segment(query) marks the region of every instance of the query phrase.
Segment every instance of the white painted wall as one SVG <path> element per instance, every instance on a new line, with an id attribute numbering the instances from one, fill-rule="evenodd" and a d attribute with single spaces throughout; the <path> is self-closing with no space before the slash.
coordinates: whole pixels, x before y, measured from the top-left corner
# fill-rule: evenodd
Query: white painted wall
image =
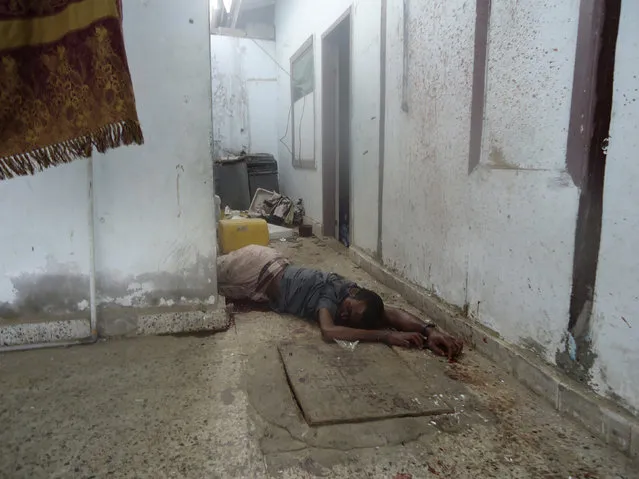
<path id="1" fill-rule="evenodd" d="M 4 225 L 0 230 L 0 248 L 3 252 L 0 258 L 0 318 L 21 317 L 44 314 L 61 314 L 84 310 L 88 311 L 89 287 L 89 249 L 87 160 L 82 160 L 42 172 L 32 177 L 21 177 L 0 182 L 0 222 Z"/>
<path id="2" fill-rule="evenodd" d="M 471 313 L 511 342 L 533 348 L 547 360 L 553 362 L 569 320 L 573 251 L 579 192 L 564 171 L 578 23 L 579 0 L 523 3 L 512 0 L 492 1 L 489 33 L 484 124 L 480 165 L 469 177 L 468 256 L 468 300 Z"/>
<path id="3" fill-rule="evenodd" d="M 420 286 L 435 291 L 450 302 L 463 305 L 465 297 L 468 227 L 467 223 L 468 193 L 468 151 L 473 58 L 475 10 L 462 1 L 410 2 L 409 45 L 408 113 L 401 111 L 402 97 L 403 20 L 401 0 L 390 0 L 388 9 L 386 124 L 382 245 L 384 263 Z"/>
<path id="4" fill-rule="evenodd" d="M 468 304 L 470 316 L 513 343 L 533 350 L 552 364 L 558 351 L 562 351 L 569 317 L 574 241 L 579 194 L 565 168 L 580 0 L 522 3 L 515 0 L 493 0 L 488 37 L 485 104 L 480 164 L 468 174 L 475 19 L 474 2 L 459 0 L 410 1 L 409 30 L 408 112 L 402 111 L 403 0 L 388 0 L 386 86 L 385 98 L 386 116 L 382 241 L 383 262 L 404 277 L 460 307 Z M 639 169 L 634 162 L 638 145 L 639 103 L 637 88 L 639 39 L 632 29 L 639 17 L 639 7 L 624 4 L 617 58 L 612 130 L 607 169 L 603 234 L 596 298 L 593 338 L 597 355 L 595 384 L 600 391 L 620 398 L 632 409 L 639 409 L 639 374 L 630 367 L 639 361 L 634 312 L 639 298 L 639 265 L 633 250 L 634 240 L 639 234 L 638 194 Z M 380 15 L 379 2 L 355 3 L 353 23 L 352 108 L 352 193 L 353 245 L 368 251 L 376 250 L 378 193 L 379 41 Z M 284 65 L 311 33 L 315 35 L 316 80 L 320 83 L 321 33 L 348 5 L 334 0 L 319 8 L 310 2 L 284 0 L 277 6 L 277 59 Z M 318 106 L 316 123 L 318 171 L 294 170 L 280 147 L 282 186 L 291 195 L 304 197 L 310 217 L 321 219 L 321 112 Z M 288 107 L 288 78 L 280 73 L 279 131 L 285 132 Z M 317 105 L 321 105 L 321 89 L 317 89 Z"/>
<path id="5" fill-rule="evenodd" d="M 554 1 L 543 4 L 536 2 L 519 2 L 512 0 L 492 1 L 488 45 L 488 56 L 482 161 L 494 168 L 514 168 L 555 171 L 564 169 L 568 120 L 570 109 L 578 22 L 579 0 Z"/>
<path id="6" fill-rule="evenodd" d="M 215 275 L 215 232 L 211 153 L 211 114 L 208 0 L 190 0 L 177 3 L 171 0 L 125 1 L 124 6 L 125 40 L 139 114 L 146 142 L 143 146 L 124 147 L 94 157 L 94 174 L 96 261 L 99 300 L 103 305 L 142 306 L 211 302 L 216 294 Z M 0 182 L 0 219 L 4 226 L 0 231 L 0 317 L 72 313 L 88 315 L 89 225 L 87 160 L 78 161 L 28 177 Z"/>
<path id="7" fill-rule="evenodd" d="M 276 59 L 285 70 L 290 70 L 290 58 L 312 34 L 314 39 L 315 79 L 315 170 L 293 168 L 289 150 L 283 144 L 279 145 L 280 182 L 284 193 L 294 198 L 303 198 L 307 216 L 317 223 L 322 223 L 322 157 L 321 132 L 322 108 L 321 75 L 322 35 L 352 4 L 352 80 L 354 87 L 352 91 L 351 128 L 352 192 L 357 192 L 352 198 L 353 220 L 352 242 L 369 251 L 376 249 L 377 233 L 379 104 L 379 86 L 380 56 L 379 43 L 381 0 L 326 0 L 318 9 L 318 4 L 312 0 L 281 0 L 276 3 Z M 292 151 L 289 114 L 290 104 L 290 77 L 278 69 L 279 80 L 278 85 L 279 96 L 277 122 L 279 135 Z"/>
<path id="8" fill-rule="evenodd" d="M 278 147 L 278 135 L 276 119 L 278 67 L 272 59 L 275 55 L 275 41 L 211 35 L 211 63 L 212 75 L 215 157 L 222 157 L 232 154 L 237 154 L 243 150 L 250 153 L 270 153 L 277 159 Z"/>
<path id="9" fill-rule="evenodd" d="M 139 115 L 145 137 L 145 146 L 119 148 L 95 159 L 96 268 L 100 282 L 98 293 L 102 302 L 125 306 L 169 305 L 213 300 L 216 294 L 215 275 L 215 224 L 213 200 L 210 58 L 208 0 L 190 0 L 177 3 L 171 0 L 155 0 L 151 2 L 125 2 L 124 13 L 125 41 Z"/>
<path id="10" fill-rule="evenodd" d="M 636 160 L 639 147 L 639 43 L 636 26 L 639 19 L 639 4 L 632 2 L 622 2 L 621 20 L 617 45 L 612 116 L 609 146 L 606 165 L 601 245 L 598 267 L 593 329 L 593 342 L 596 355 L 595 368 L 595 381 L 600 393 L 610 395 L 622 401 L 636 412 L 639 408 L 639 349 L 639 258 L 636 253 L 636 246 L 639 235 L 639 192 L 637 188 L 639 181 L 639 165 Z"/>
<path id="11" fill-rule="evenodd" d="M 470 116 L 474 54 L 475 9 L 463 1 L 410 2 L 408 113 L 401 111 L 402 65 L 402 1 L 390 0 L 389 6 L 383 237 L 383 261 L 411 281 L 433 291 L 447 301 L 462 306 L 468 302 L 471 314 L 512 342 L 534 347 L 552 361 L 567 324 L 572 270 L 572 252 L 578 193 L 563 173 L 577 30 L 578 1 L 522 6 L 511 0 L 493 1 L 489 35 L 486 96 L 481 165 L 468 176 Z"/>

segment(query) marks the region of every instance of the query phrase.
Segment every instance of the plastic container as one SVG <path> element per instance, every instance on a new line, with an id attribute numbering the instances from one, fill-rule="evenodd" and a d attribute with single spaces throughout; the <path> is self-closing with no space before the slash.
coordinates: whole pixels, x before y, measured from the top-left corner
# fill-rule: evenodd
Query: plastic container
<path id="1" fill-rule="evenodd" d="M 269 173 L 262 172 L 258 173 L 249 173 L 249 187 L 252 197 L 254 197 L 256 192 L 261 189 L 270 191 L 279 192 L 279 186 L 278 173 Z"/>
<path id="2" fill-rule="evenodd" d="M 252 196 L 249 190 L 249 186 L 247 164 L 243 156 L 238 158 L 215 161 L 214 167 L 215 189 L 216 194 L 221 198 L 222 207 L 228 206 L 233 210 L 245 211 L 249 208 Z"/>
<path id="3" fill-rule="evenodd" d="M 262 188 L 269 191 L 273 191 L 279 193 L 278 167 L 277 162 L 271 154 L 250 154 L 245 157 L 247 165 L 248 180 L 251 199 L 253 198 L 258 189 Z"/>
<path id="4" fill-rule="evenodd" d="M 311 225 L 301 224 L 298 229 L 300 237 L 311 237 L 313 233 L 312 231 L 312 227 Z"/>
<path id="5" fill-rule="evenodd" d="M 221 250 L 223 254 L 226 254 L 251 244 L 266 246 L 269 244 L 269 234 L 268 225 L 266 221 L 262 219 L 244 218 L 229 220 L 225 219 L 219 220 L 218 236 Z"/>
<path id="6" fill-rule="evenodd" d="M 262 216 L 265 201 L 270 199 L 276 194 L 272 191 L 268 191 L 262 188 L 258 188 L 255 193 L 247 214 L 251 217 L 258 217 Z"/>

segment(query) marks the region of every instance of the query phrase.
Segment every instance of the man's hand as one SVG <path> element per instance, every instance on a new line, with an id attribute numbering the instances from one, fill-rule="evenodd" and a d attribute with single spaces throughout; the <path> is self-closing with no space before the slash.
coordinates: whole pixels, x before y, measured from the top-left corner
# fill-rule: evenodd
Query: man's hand
<path id="1" fill-rule="evenodd" d="M 403 332 L 389 331 L 386 339 L 386 343 L 390 345 L 404 347 L 408 347 L 424 348 L 424 338 L 421 333 L 413 332 Z"/>
<path id="2" fill-rule="evenodd" d="M 407 333 L 390 333 L 401 335 L 390 338 L 386 338 L 389 344 L 408 347 L 413 346 L 423 347 L 423 345 L 438 355 L 445 356 L 452 360 L 462 353 L 463 346 L 463 342 L 426 324 L 416 316 L 403 310 L 390 306 L 386 306 L 384 310 L 384 318 L 386 327 L 392 328 Z M 413 332 L 418 332 L 425 335 L 419 339 L 415 338 L 407 343 L 402 334 L 410 334 L 412 338 Z"/>
<path id="3" fill-rule="evenodd" d="M 463 349 L 463 342 L 443 332 L 433 328 L 430 330 L 426 342 L 426 347 L 434 353 L 438 355 L 447 357 L 449 360 L 453 360 L 460 355 Z"/>

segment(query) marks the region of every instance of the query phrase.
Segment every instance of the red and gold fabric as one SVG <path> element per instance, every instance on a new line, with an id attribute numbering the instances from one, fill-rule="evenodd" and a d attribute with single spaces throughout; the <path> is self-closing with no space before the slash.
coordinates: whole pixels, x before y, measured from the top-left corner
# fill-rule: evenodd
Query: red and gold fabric
<path id="1" fill-rule="evenodd" d="M 31 174 L 42 169 L 90 156 L 94 148 L 100 152 L 122 145 L 143 143 L 143 137 L 136 110 L 134 95 L 125 52 L 122 28 L 122 10 L 120 0 L 0 0 L 0 180 Z"/>

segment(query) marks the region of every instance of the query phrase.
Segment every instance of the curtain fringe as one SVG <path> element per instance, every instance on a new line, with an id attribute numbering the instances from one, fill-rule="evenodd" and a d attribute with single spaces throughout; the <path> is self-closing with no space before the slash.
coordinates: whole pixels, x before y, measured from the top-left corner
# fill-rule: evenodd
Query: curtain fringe
<path id="1" fill-rule="evenodd" d="M 27 176 L 50 167 L 71 162 L 76 159 L 90 157 L 94 147 L 99 153 L 124 145 L 136 144 L 140 145 L 144 143 L 141 127 L 138 121 L 132 120 L 126 120 L 104 126 L 92 133 L 70 140 L 64 141 L 33 150 L 28 152 L 11 155 L 0 159 L 0 180 L 4 180 L 19 176 Z"/>

